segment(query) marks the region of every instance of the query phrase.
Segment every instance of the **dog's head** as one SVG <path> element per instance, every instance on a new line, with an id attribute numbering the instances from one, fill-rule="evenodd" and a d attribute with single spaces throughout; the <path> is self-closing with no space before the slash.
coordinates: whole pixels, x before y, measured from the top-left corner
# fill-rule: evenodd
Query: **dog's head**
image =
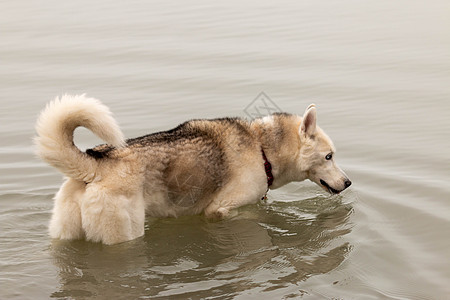
<path id="1" fill-rule="evenodd" d="M 301 146 L 298 158 L 298 163 L 301 171 L 306 172 L 308 178 L 332 194 L 337 194 L 341 192 L 351 185 L 351 182 L 345 173 L 339 168 L 334 159 L 336 150 L 330 138 L 326 135 L 324 131 L 316 125 L 317 119 L 315 104 L 311 104 L 306 110 L 304 114 L 299 128 L 300 144 Z"/>

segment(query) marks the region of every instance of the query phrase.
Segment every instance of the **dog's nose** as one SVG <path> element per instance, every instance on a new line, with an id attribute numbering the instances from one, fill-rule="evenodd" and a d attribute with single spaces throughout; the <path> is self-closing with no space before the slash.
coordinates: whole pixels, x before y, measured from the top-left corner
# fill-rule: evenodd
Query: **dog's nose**
<path id="1" fill-rule="evenodd" d="M 347 188 L 353 183 L 351 181 L 347 179 L 344 183 L 345 187 L 346 188 Z"/>

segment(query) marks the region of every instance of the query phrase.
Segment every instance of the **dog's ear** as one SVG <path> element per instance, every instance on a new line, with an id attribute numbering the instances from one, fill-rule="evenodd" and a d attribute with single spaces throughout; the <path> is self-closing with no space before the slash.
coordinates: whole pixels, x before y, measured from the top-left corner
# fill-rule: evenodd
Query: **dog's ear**
<path id="1" fill-rule="evenodd" d="M 309 105 L 304 114 L 303 117 L 300 127 L 300 135 L 305 136 L 309 136 L 313 135 L 316 129 L 316 123 L 317 119 L 316 112 L 315 104 L 310 104 L 312 105 Z"/>

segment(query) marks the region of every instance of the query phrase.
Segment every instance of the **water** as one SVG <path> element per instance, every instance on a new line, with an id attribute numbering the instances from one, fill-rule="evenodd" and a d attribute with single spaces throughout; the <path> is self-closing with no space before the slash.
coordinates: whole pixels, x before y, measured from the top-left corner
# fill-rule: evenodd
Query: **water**
<path id="1" fill-rule="evenodd" d="M 77 1 L 4 2 L 0 4 L 0 245 L 0 299 L 35 299 L 62 298 L 84 299 L 129 298 L 194 299 L 288 299 L 293 298 L 316 299 L 446 299 L 450 293 L 450 264 L 448 255 L 450 230 L 450 162 L 448 133 L 450 129 L 450 5 L 448 1 L 306 1 L 267 3 L 242 1 L 222 3 L 187 1 L 180 3 L 163 2 Z M 108 246 L 80 241 L 70 242 L 51 240 L 46 233 L 54 196 L 62 181 L 59 173 L 34 157 L 31 140 L 37 115 L 47 101 L 63 93 L 84 93 L 100 99 L 111 108 L 128 138 L 174 127 L 187 119 L 226 116 L 245 116 L 244 109 L 262 90 L 284 111 L 301 114 L 312 101 L 317 104 L 319 123 L 333 139 L 338 149 L 337 160 L 353 181 L 352 187 L 340 196 L 331 197 L 309 182 L 295 183 L 269 193 L 269 202 L 243 208 L 236 219 L 212 223 L 199 216 L 176 219 L 147 219 L 145 237 L 123 244 Z M 76 142 L 84 149 L 100 142 L 85 130 L 77 130 Z"/>

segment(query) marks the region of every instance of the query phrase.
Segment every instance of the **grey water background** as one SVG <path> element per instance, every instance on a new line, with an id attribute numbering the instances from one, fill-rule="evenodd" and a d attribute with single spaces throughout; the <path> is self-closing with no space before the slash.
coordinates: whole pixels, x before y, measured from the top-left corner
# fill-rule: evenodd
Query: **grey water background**
<path id="1" fill-rule="evenodd" d="M 450 2 L 443 0 L 386 1 L 279 1 L 269 3 L 258 1 L 83 1 L 1 1 L 0 9 L 0 299 L 121 299 L 146 298 L 171 299 L 448 299 L 450 292 L 450 154 Z M 319 125 L 331 136 L 338 150 L 336 160 L 353 181 L 352 187 L 341 195 L 331 197 L 311 182 L 295 183 L 269 193 L 268 202 L 242 208 L 237 218 L 211 223 L 198 216 L 175 219 L 147 219 L 144 238 L 110 247 L 82 241 L 67 242 L 51 240 L 46 233 L 53 204 L 52 198 L 62 182 L 62 175 L 33 156 L 34 121 L 46 102 L 63 93 L 86 93 L 101 100 L 112 109 L 127 138 L 172 128 L 187 119 L 245 115 L 244 110 L 262 91 L 278 106 L 288 112 L 301 114 L 310 102 L 317 104 Z M 85 130 L 77 130 L 76 143 L 85 149 L 101 142 Z"/>

